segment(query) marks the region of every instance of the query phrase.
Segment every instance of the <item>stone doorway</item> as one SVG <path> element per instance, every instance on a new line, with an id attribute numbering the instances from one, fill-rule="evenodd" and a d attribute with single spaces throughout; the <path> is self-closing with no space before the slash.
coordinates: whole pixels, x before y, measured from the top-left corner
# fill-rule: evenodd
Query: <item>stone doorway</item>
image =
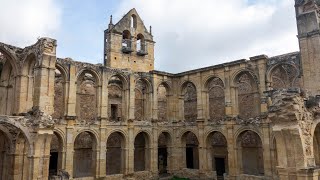
<path id="1" fill-rule="evenodd" d="M 193 162 L 194 158 L 193 156 L 194 152 L 193 150 L 194 148 L 192 147 L 186 147 L 186 156 L 187 168 L 192 169 L 196 168 L 194 166 L 194 160 Z"/>
<path id="2" fill-rule="evenodd" d="M 225 164 L 225 158 L 217 157 L 213 158 L 215 159 L 215 163 L 216 171 L 218 177 L 223 177 L 223 175 L 226 171 Z"/>
<path id="3" fill-rule="evenodd" d="M 168 156 L 167 148 L 165 147 L 159 147 L 158 150 L 158 166 L 159 174 L 166 174 L 167 172 L 167 154 Z"/>
<path id="4" fill-rule="evenodd" d="M 50 152 L 50 156 L 49 171 L 49 175 L 57 175 L 58 167 L 58 159 L 59 155 L 58 152 Z"/>

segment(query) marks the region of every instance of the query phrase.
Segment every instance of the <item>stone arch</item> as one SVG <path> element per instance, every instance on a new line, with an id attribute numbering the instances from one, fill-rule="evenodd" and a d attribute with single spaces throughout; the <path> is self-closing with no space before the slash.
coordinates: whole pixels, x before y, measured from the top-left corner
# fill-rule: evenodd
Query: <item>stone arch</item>
<path id="1" fill-rule="evenodd" d="M 208 167 L 211 167 L 212 171 L 216 171 L 218 177 L 223 177 L 224 173 L 228 173 L 229 170 L 228 165 L 228 146 L 227 139 L 224 134 L 218 131 L 211 131 L 208 135 L 206 139 L 208 163 Z"/>
<path id="2" fill-rule="evenodd" d="M 89 69 L 86 69 L 81 71 L 77 77 L 77 86 L 76 107 L 76 113 L 79 121 L 82 122 L 89 123 L 93 123 L 96 121 L 98 114 L 98 106 L 99 102 L 98 97 L 98 89 L 100 82 L 98 76 L 96 72 Z"/>
<path id="3" fill-rule="evenodd" d="M 158 139 L 158 170 L 159 174 L 163 174 L 168 173 L 168 169 L 170 170 L 172 162 L 171 161 L 170 154 L 172 154 L 172 137 L 170 133 L 166 131 L 163 131 L 159 134 Z"/>
<path id="4" fill-rule="evenodd" d="M 181 109 L 183 110 L 182 115 L 183 113 L 183 117 L 186 122 L 195 122 L 197 118 L 198 114 L 197 109 L 197 89 L 195 85 L 195 84 L 190 81 L 186 81 L 181 87 L 181 99 L 183 100 L 182 103 L 183 104 Z"/>
<path id="5" fill-rule="evenodd" d="M 9 49 L 5 47 L 0 44 L 0 54 L 4 55 L 9 63 L 10 63 L 13 69 L 14 75 L 15 76 L 19 74 L 19 69 L 20 67 L 18 63 L 16 63 L 20 61 L 18 61 L 18 57 L 15 54 L 15 53 L 10 50 L 7 50 Z"/>
<path id="6" fill-rule="evenodd" d="M 152 87 L 151 82 L 144 78 L 139 78 L 134 82 L 136 83 L 135 88 L 135 119 L 138 120 L 145 120 L 149 118 L 150 118 L 151 114 L 150 115 L 151 109 L 151 105 L 152 91 Z"/>
<path id="7" fill-rule="evenodd" d="M 251 71 L 240 71 L 235 77 L 233 81 L 235 85 L 236 89 L 236 98 L 235 96 L 238 112 L 238 116 L 242 119 L 253 118 L 259 115 L 260 113 L 260 97 L 257 78 Z"/>
<path id="8" fill-rule="evenodd" d="M 82 131 L 75 137 L 74 146 L 73 170 L 73 177 L 75 178 L 88 177 L 94 177 L 96 172 L 96 155 L 95 150 L 97 147 L 97 140 L 95 134 L 89 131 Z"/>
<path id="9" fill-rule="evenodd" d="M 10 55 L 6 55 L 8 54 L 4 51 L 1 51 L 3 49 L 0 49 L 0 104 L 1 104 L 0 109 L 0 114 L 6 115 L 10 115 L 14 114 L 17 110 L 16 105 L 17 107 L 17 100 L 16 78 L 17 72 L 14 66 L 15 64 L 14 60 L 12 60 Z"/>
<path id="10" fill-rule="evenodd" d="M 122 121 L 127 114 L 127 109 L 126 96 L 127 98 L 126 91 L 127 83 L 123 77 L 118 75 L 114 75 L 109 78 L 108 85 L 108 110 L 109 120 L 112 121 Z"/>
<path id="11" fill-rule="evenodd" d="M 24 99 L 26 104 L 25 111 L 31 110 L 33 106 L 37 105 L 39 102 L 38 97 L 39 99 L 40 94 L 35 94 L 37 93 L 35 90 L 35 86 L 39 86 L 36 84 L 35 85 L 35 81 L 37 77 L 35 77 L 35 68 L 37 61 L 37 57 L 34 53 L 30 53 L 23 62 L 22 75 L 24 76 L 24 80 L 22 81 L 21 82 L 21 87 L 25 87 L 20 90 L 24 91 L 26 92 L 21 92 L 21 94 L 25 94 L 26 97 L 21 99 Z"/>
<path id="12" fill-rule="evenodd" d="M 271 152 L 272 174 L 275 180 L 276 178 L 277 180 L 278 176 L 277 168 L 279 165 L 278 154 L 278 150 L 277 145 L 276 138 L 273 133 L 270 139 L 271 139 Z"/>
<path id="13" fill-rule="evenodd" d="M 167 83 L 165 82 L 161 82 L 163 83 L 160 83 L 157 89 L 158 107 L 158 120 L 161 122 L 167 121 L 168 119 L 168 113 L 169 97 L 168 99 L 169 93 L 169 87 Z"/>
<path id="14" fill-rule="evenodd" d="M 241 132 L 238 136 L 236 140 L 237 148 L 237 153 L 238 165 L 240 173 L 240 174 L 259 175 L 264 175 L 264 165 L 262 141 L 260 136 L 255 132 L 250 130 L 246 130 Z"/>
<path id="15" fill-rule="evenodd" d="M 125 173 L 126 151 L 126 140 L 125 136 L 122 132 L 118 131 L 114 131 L 108 136 L 107 140 L 107 144 L 106 149 L 107 147 L 106 160 L 106 174 L 108 175 L 119 174 L 123 174 Z"/>
<path id="16" fill-rule="evenodd" d="M 50 147 L 50 151 L 49 170 L 49 176 L 52 175 L 57 175 L 58 171 L 59 170 L 63 169 L 63 159 L 64 153 L 63 155 L 64 149 L 64 143 L 63 136 L 55 130 L 52 136 Z"/>
<path id="17" fill-rule="evenodd" d="M 207 91 L 207 103 L 209 106 L 208 105 L 209 120 L 213 121 L 222 120 L 225 116 L 225 100 L 224 83 L 220 78 L 213 76 L 207 80 L 205 84 L 205 88 Z"/>
<path id="18" fill-rule="evenodd" d="M 315 163 L 316 166 L 320 166 L 320 123 L 317 123 L 314 129 L 313 134 L 313 151 L 314 155 Z"/>
<path id="19" fill-rule="evenodd" d="M 134 145 L 134 170 L 135 172 L 140 171 L 146 171 L 150 170 L 150 162 L 151 164 L 150 155 L 151 155 L 150 148 L 150 137 L 147 132 L 141 131 L 135 136 Z"/>
<path id="20" fill-rule="evenodd" d="M 298 76 L 299 78 L 299 70 L 294 64 L 288 63 L 279 63 L 281 64 L 277 64 L 270 68 L 267 74 L 267 82 L 270 82 L 270 85 L 272 89 L 286 89 L 292 87 L 299 87 Z"/>
<path id="21" fill-rule="evenodd" d="M 54 112 L 51 116 L 55 119 L 63 119 L 64 116 L 66 111 L 66 83 L 67 77 L 66 70 L 61 65 L 57 64 L 56 65 L 55 75 L 54 86 Z"/>
<path id="22" fill-rule="evenodd" d="M 181 137 L 181 141 L 182 151 L 181 153 L 183 157 L 182 156 L 183 161 L 182 166 L 186 168 L 193 169 L 199 169 L 199 142 L 197 137 L 194 133 L 190 131 L 186 131 Z"/>
<path id="23" fill-rule="evenodd" d="M 22 130 L 15 126 L 8 123 L 0 123 L 0 159 L 1 157 L 0 166 L 0 179 L 2 180 L 19 178 L 20 179 L 23 177 L 28 177 L 29 173 L 29 159 L 28 157 L 31 152 L 30 146 L 33 146 L 29 142 L 27 137 L 25 135 Z"/>

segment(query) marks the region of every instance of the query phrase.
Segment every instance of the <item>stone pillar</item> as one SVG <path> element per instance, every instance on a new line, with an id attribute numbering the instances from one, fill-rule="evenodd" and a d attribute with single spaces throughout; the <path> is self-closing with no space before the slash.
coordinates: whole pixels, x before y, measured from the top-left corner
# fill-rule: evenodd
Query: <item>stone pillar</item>
<path id="1" fill-rule="evenodd" d="M 65 170 L 69 173 L 71 180 L 73 176 L 73 165 L 74 145 L 74 138 L 75 140 L 74 133 L 74 124 L 73 126 L 74 120 L 68 120 L 68 124 L 66 128 L 66 137 L 67 135 L 66 144 L 66 155 L 65 159 L 66 163 Z"/>
<path id="2" fill-rule="evenodd" d="M 202 81 L 201 74 L 199 73 L 197 73 L 197 80 L 196 78 L 197 85 L 196 83 L 197 90 L 196 88 L 197 96 L 197 120 L 204 121 L 205 117 L 204 110 L 205 105 L 203 100 L 202 93 Z"/>
<path id="3" fill-rule="evenodd" d="M 75 117 L 76 115 L 76 99 L 77 93 L 76 95 L 77 89 L 77 84 L 76 86 L 77 79 L 76 74 L 76 70 L 75 66 L 70 64 L 69 67 L 69 88 L 68 94 L 65 95 L 69 98 L 67 98 L 67 109 L 66 116 Z"/>
<path id="4" fill-rule="evenodd" d="M 153 74 L 153 89 L 152 104 L 153 104 L 152 107 L 153 107 L 152 110 L 153 114 L 152 112 L 152 119 L 158 120 L 158 87 L 155 85 L 158 85 L 158 82 L 157 75 Z"/>
<path id="5" fill-rule="evenodd" d="M 230 78 L 230 72 L 229 67 L 226 66 L 224 70 L 224 77 L 225 77 L 224 81 L 225 89 L 224 88 L 225 94 L 225 112 L 227 116 L 231 116 L 233 115 L 232 110 L 232 102 L 233 104 L 232 97 L 233 93 L 231 93 Z"/>
<path id="6" fill-rule="evenodd" d="M 126 147 L 128 147 L 128 151 L 126 160 L 127 160 L 126 166 L 127 166 L 126 170 L 126 174 L 130 174 L 134 173 L 134 139 L 135 141 L 134 132 L 134 128 L 132 124 L 130 123 L 129 122 L 128 135 L 128 143 Z"/>
<path id="7" fill-rule="evenodd" d="M 106 145 L 107 141 L 106 133 L 106 129 L 105 127 L 101 127 L 100 130 L 100 153 L 97 160 L 98 162 L 97 164 L 99 168 L 98 173 L 99 171 L 99 176 L 97 177 L 102 177 L 106 176 L 106 168 L 109 168 L 107 167 L 106 166 L 106 157 L 107 149 Z"/>
<path id="8" fill-rule="evenodd" d="M 206 146 L 205 142 L 206 137 L 204 137 L 204 122 L 198 122 L 198 134 L 199 140 L 198 138 L 199 144 L 199 171 L 200 173 L 204 173 L 208 168 L 207 165 L 206 150 Z"/>
<path id="9" fill-rule="evenodd" d="M 101 119 L 101 125 L 103 125 L 105 124 L 107 119 L 108 119 L 108 79 L 107 72 L 103 69 L 101 70 L 102 74 L 101 91 L 101 98 L 100 96 L 101 101 L 101 105 L 100 109 L 101 113 L 100 115 Z"/>
<path id="10" fill-rule="evenodd" d="M 262 126 L 263 140 L 262 138 L 263 149 L 264 171 L 265 176 L 270 177 L 272 177 L 272 165 L 271 148 L 270 141 L 271 143 L 270 136 L 270 127 L 268 123 L 264 124 Z"/>
<path id="11" fill-rule="evenodd" d="M 153 129 L 153 137 L 150 137 L 151 141 L 151 155 L 150 159 L 151 171 L 153 173 L 158 174 L 158 129 L 156 127 L 154 128 Z M 153 126 L 156 126 L 155 123 Z"/>
<path id="12" fill-rule="evenodd" d="M 235 149 L 236 149 L 235 143 L 236 145 L 236 141 L 234 138 L 234 126 L 233 122 L 227 122 L 227 135 L 228 149 L 228 167 L 229 171 L 228 173 L 230 177 L 230 179 L 235 179 L 235 177 L 237 174 L 237 157 Z"/>
<path id="13" fill-rule="evenodd" d="M 135 92 L 135 78 L 133 74 L 131 75 L 130 76 L 130 81 L 129 96 L 129 115 L 128 119 L 131 120 L 135 119 Z"/>

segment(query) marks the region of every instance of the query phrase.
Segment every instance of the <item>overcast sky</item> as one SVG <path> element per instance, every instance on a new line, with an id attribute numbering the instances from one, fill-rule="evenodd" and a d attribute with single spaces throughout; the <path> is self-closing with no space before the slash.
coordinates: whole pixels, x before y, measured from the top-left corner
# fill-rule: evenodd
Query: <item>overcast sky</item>
<path id="1" fill-rule="evenodd" d="M 174 73 L 240 59 L 262 54 L 272 56 L 299 50 L 298 46 L 294 6 L 294 0 L 89 0 L 0 0 L 0 41 L 22 47 L 30 45 L 36 42 L 38 37 L 48 36 L 58 40 L 57 57 L 70 57 L 75 60 L 89 62 L 94 64 L 103 62 L 103 32 L 107 27 L 110 15 L 114 14 L 114 23 L 118 20 L 132 8 L 135 7 L 143 20 L 147 28 L 152 25 L 154 38 L 156 42 L 155 57 L 155 69 Z"/>

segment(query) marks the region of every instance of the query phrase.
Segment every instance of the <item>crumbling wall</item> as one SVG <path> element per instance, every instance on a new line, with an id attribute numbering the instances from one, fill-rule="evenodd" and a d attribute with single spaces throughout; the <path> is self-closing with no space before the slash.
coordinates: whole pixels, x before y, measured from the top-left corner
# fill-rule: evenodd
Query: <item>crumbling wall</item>
<path id="1" fill-rule="evenodd" d="M 208 84 L 209 103 L 209 112 L 210 120 L 213 121 L 220 120 L 224 118 L 225 116 L 225 100 L 224 85 L 221 79 L 217 78 L 212 78 Z"/>
<path id="2" fill-rule="evenodd" d="M 162 122 L 167 120 L 167 91 L 165 87 L 166 86 L 160 85 L 158 88 L 158 118 L 159 121 Z"/>
<path id="3" fill-rule="evenodd" d="M 195 122 L 197 118 L 197 93 L 196 88 L 194 84 L 190 82 L 188 82 L 185 86 L 184 91 L 183 89 L 184 95 L 184 115 L 185 121 L 190 122 Z"/>

